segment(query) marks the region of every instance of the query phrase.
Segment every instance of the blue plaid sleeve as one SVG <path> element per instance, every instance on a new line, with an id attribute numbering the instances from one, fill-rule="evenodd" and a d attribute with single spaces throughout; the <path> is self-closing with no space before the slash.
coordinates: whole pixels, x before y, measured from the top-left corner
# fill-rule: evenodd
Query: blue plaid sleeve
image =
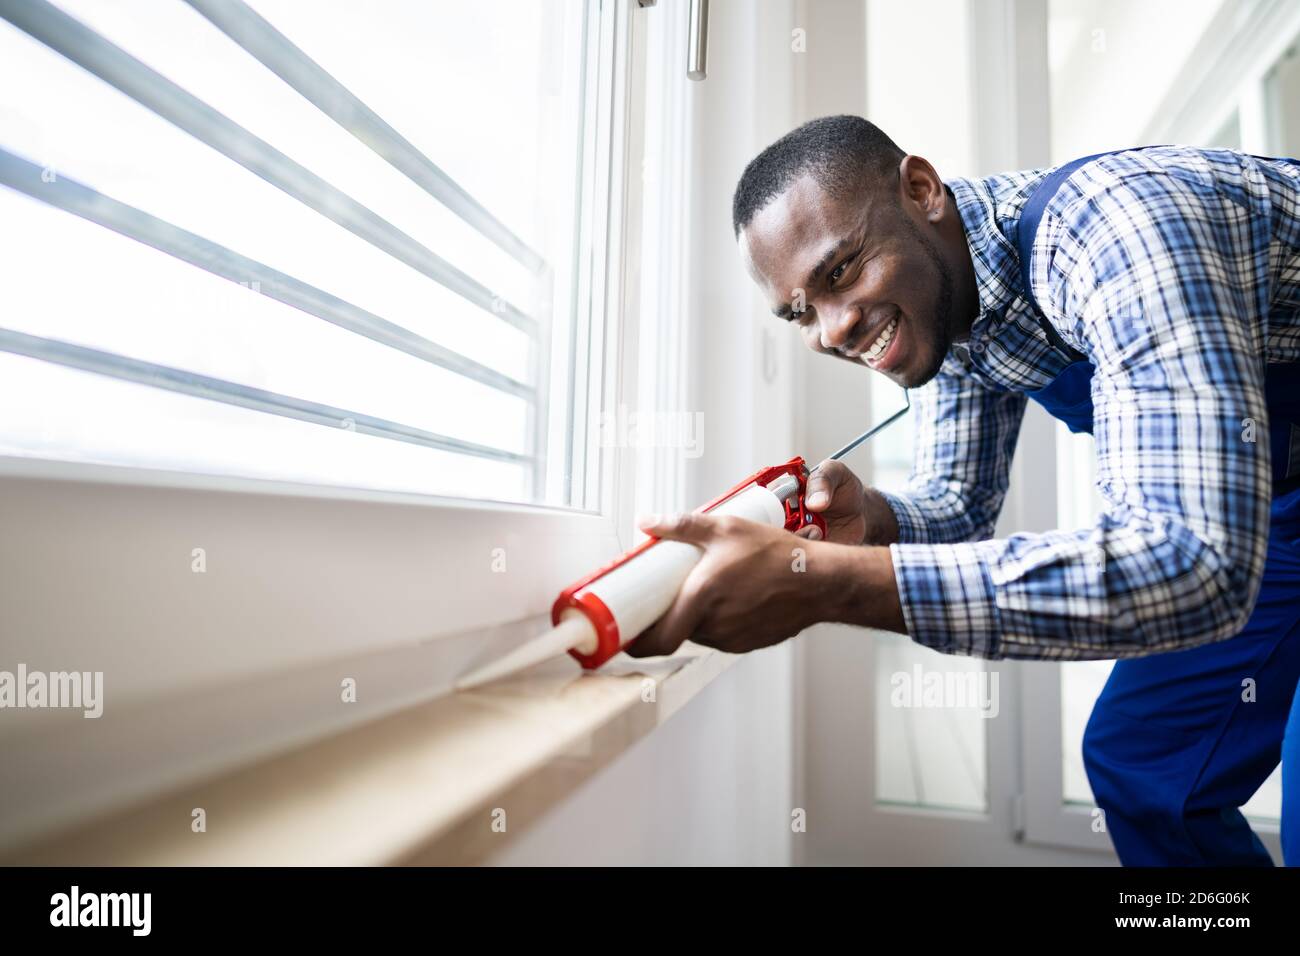
<path id="1" fill-rule="evenodd" d="M 950 354 L 936 378 L 911 393 L 915 422 L 914 459 L 906 490 L 903 494 L 882 493 L 898 519 L 900 543 L 948 543 L 983 539 L 991 536 L 1007 491 L 1009 467 L 1027 400 L 1021 393 L 993 391 L 973 380 Z"/>
<path id="2" fill-rule="evenodd" d="M 1245 625 L 1257 596 L 1266 551 L 1271 482 L 1260 352 L 1268 299 L 1268 211 L 1253 194 L 1224 187 L 1203 171 L 1137 170 L 1130 176 L 1098 163 L 1082 169 L 1050 206 L 1036 245 L 1034 287 L 1050 322 L 1087 352 L 1095 367 L 1093 394 L 1100 491 L 1108 504 L 1093 527 L 952 545 L 907 541 L 891 546 L 907 630 L 916 641 L 941 651 L 987 657 L 1078 659 L 1133 656 L 1191 647 L 1232 636 Z"/>

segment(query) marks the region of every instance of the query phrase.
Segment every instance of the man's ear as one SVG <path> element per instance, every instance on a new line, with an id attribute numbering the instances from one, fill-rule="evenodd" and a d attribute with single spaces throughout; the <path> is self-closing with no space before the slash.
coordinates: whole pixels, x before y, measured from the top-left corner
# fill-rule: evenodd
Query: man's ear
<path id="1" fill-rule="evenodd" d="M 934 167 L 924 158 L 909 154 L 902 159 L 899 166 L 900 198 L 904 206 L 927 221 L 936 223 L 944 217 L 948 206 L 946 190 L 942 181 Z"/>

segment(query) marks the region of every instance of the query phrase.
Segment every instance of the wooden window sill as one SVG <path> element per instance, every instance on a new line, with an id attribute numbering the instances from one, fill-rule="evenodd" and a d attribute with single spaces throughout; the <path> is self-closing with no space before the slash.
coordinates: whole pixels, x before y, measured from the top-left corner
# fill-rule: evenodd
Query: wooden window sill
<path id="1" fill-rule="evenodd" d="M 558 659 L 497 683 L 429 701 L 62 832 L 4 855 L 5 864 L 68 865 L 289 865 L 473 864 L 486 860 L 577 787 L 676 712 L 737 659 L 687 643 L 675 656 L 642 661 L 619 656 L 596 674 L 581 674 L 569 658 Z M 206 811 L 206 832 L 194 833 L 191 826 L 195 807 Z"/>

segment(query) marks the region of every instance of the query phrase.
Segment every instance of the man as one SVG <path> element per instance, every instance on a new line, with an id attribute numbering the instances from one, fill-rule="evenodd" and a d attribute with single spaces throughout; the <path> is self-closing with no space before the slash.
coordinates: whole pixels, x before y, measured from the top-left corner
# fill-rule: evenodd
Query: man
<path id="1" fill-rule="evenodd" d="M 927 160 L 905 153 L 875 126 L 856 116 L 811 121 L 767 148 L 746 168 L 735 193 L 733 225 L 744 263 L 779 318 L 792 325 L 810 349 L 873 369 L 915 392 L 916 460 L 906 496 L 868 490 L 841 463 L 823 463 L 810 479 L 808 505 L 826 517 L 828 541 L 808 541 L 805 573 L 790 573 L 791 536 L 756 523 L 693 514 L 645 521 L 647 532 L 700 545 L 705 554 L 665 617 L 632 648 L 638 656 L 670 652 L 687 637 L 736 653 L 776 643 L 821 620 L 900 631 L 941 652 L 985 657 L 1067 660 L 1120 657 L 1091 717 L 1083 748 L 1090 781 L 1122 862 L 1141 865 L 1268 865 L 1271 859 L 1238 810 L 1278 763 L 1286 722 L 1283 840 L 1289 862 L 1300 860 L 1300 414 L 1300 165 L 1223 150 L 1154 147 L 1102 155 L 1058 169 L 943 182 Z M 1097 440 L 1098 486 L 1108 505 L 1094 527 L 991 540 L 1023 412 L 1029 399 Z"/>

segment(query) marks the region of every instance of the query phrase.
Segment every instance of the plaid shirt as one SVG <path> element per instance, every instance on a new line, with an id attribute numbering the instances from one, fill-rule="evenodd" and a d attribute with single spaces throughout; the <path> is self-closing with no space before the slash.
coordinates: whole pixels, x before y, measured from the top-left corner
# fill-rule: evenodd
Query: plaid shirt
<path id="1" fill-rule="evenodd" d="M 1003 499 L 1028 391 L 1047 385 L 1069 362 L 1047 342 L 1023 295 L 1014 238 L 1021 207 L 1044 170 L 949 182 L 965 228 L 978 284 L 980 311 L 967 342 L 953 347 L 936 378 L 912 393 L 916 424 L 915 461 L 905 495 L 886 495 L 898 519 L 901 539 L 891 547 L 905 621 L 912 639 L 942 652 L 991 658 L 1079 659 L 1125 657 L 1186 648 L 1235 635 L 1249 619 L 1258 593 L 1266 553 L 1272 485 L 1263 379 L 1265 362 L 1300 362 L 1300 167 L 1267 162 L 1233 151 L 1164 147 L 1103 157 L 1076 170 L 1047 205 L 1034 246 L 1032 285 L 1041 309 L 1065 341 L 1091 359 L 1099 490 L 1108 505 L 1092 527 L 990 540 Z"/>

